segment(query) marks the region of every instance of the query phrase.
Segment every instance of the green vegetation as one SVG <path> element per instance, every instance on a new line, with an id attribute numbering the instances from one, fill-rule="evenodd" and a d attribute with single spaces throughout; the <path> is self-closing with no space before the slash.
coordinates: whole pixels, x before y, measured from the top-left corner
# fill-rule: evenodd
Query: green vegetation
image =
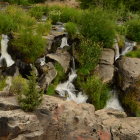
<path id="1" fill-rule="evenodd" d="M 36 18 L 36 19 L 40 19 L 42 16 L 47 14 L 48 12 L 48 6 L 44 5 L 46 6 L 42 6 L 36 5 L 38 6 L 35 6 L 29 10 L 30 15 Z"/>
<path id="2" fill-rule="evenodd" d="M 44 53 L 45 49 L 45 41 L 42 37 L 41 35 L 37 34 L 33 34 L 33 32 L 26 30 L 22 30 L 19 34 L 18 38 L 17 38 L 14 40 L 13 40 L 12 44 L 14 48 L 14 50 L 15 50 L 20 53 L 21 57 L 21 59 L 27 62 L 33 62 L 40 56 Z"/>
<path id="3" fill-rule="evenodd" d="M 54 65 L 57 72 L 57 75 L 53 82 L 48 86 L 47 93 L 49 95 L 54 95 L 55 93 L 55 89 L 58 84 L 63 80 L 65 79 L 65 74 L 64 70 L 60 64 L 59 63 L 55 63 L 55 65 Z"/>
<path id="4" fill-rule="evenodd" d="M 97 9 L 93 11 L 89 11 L 85 12 L 82 18 L 81 25 L 81 33 L 84 37 L 89 38 L 95 42 L 102 43 L 104 47 L 111 48 L 113 44 L 115 36 L 115 25 L 113 21 L 111 19 L 110 21 L 110 16 L 109 16 L 103 11 L 99 9 Z"/>
<path id="5" fill-rule="evenodd" d="M 34 3 L 38 3 L 45 2 L 45 0 L 5 0 L 5 1 L 10 3 L 11 4 L 25 5 L 29 5 Z"/>
<path id="6" fill-rule="evenodd" d="M 132 51 L 126 54 L 126 56 L 134 58 L 140 58 L 140 49 L 138 49 L 133 51 Z"/>
<path id="7" fill-rule="evenodd" d="M 66 30 L 71 37 L 74 37 L 76 35 L 77 31 L 77 25 L 75 23 L 71 22 L 67 22 L 65 25 Z"/>
<path id="8" fill-rule="evenodd" d="M 0 91 L 2 91 L 6 85 L 6 81 L 5 77 L 1 76 L 0 77 Z"/>
<path id="9" fill-rule="evenodd" d="M 85 78 L 78 77 L 78 81 L 77 81 L 79 85 L 82 89 L 84 92 L 85 93 L 88 95 L 89 99 L 90 102 L 94 105 L 96 109 L 102 109 L 106 104 L 107 99 L 108 101 L 109 95 L 109 89 L 106 84 L 103 84 L 101 80 L 97 77 L 93 75 L 92 76 L 88 76 L 85 81 Z"/>
<path id="10" fill-rule="evenodd" d="M 136 19 L 128 21 L 127 26 L 127 37 L 132 40 L 135 41 L 140 42 L 140 19 Z"/>
<path id="11" fill-rule="evenodd" d="M 77 59 L 80 65 L 79 70 L 78 69 L 79 73 L 86 74 L 90 74 L 91 71 L 94 70 L 94 69 L 98 63 L 99 57 L 100 57 L 101 49 L 100 45 L 91 41 L 92 40 L 83 39 L 79 46 L 78 45 L 76 49 L 75 47 L 76 51 Z"/>
<path id="12" fill-rule="evenodd" d="M 25 111 L 32 111 L 38 107 L 41 103 L 42 99 L 42 93 L 37 89 L 36 78 L 35 74 L 32 71 L 31 76 L 28 77 L 28 80 L 26 80 L 19 76 L 13 79 L 12 85 L 11 88 L 11 92 L 14 92 L 12 93 L 17 94 L 18 98 L 18 102 L 19 102 L 21 108 Z"/>

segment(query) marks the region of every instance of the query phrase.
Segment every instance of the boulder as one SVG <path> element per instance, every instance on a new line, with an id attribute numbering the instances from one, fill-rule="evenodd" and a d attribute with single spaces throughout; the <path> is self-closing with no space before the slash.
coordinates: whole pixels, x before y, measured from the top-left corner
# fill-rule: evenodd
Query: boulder
<path id="1" fill-rule="evenodd" d="M 95 71 L 95 72 L 101 79 L 104 83 L 111 83 L 113 82 L 114 74 L 114 67 L 113 63 L 114 65 L 114 60 L 115 54 L 113 49 L 104 48 L 101 55 L 99 63 L 96 68 Z"/>
<path id="2" fill-rule="evenodd" d="M 60 48 L 58 49 L 57 49 L 56 53 L 47 54 L 47 58 L 48 56 L 49 58 L 54 60 L 58 62 L 60 65 L 61 63 L 61 65 L 63 68 L 65 72 L 67 72 L 69 68 L 71 56 L 70 55 L 67 51 Z"/>
<path id="3" fill-rule="evenodd" d="M 42 74 L 41 75 L 39 78 L 39 84 L 42 89 L 46 90 L 47 86 L 54 80 L 57 75 L 57 72 L 54 66 L 50 61 L 49 63 L 45 64 L 42 66 L 40 66 L 40 70 Z"/>
<path id="4" fill-rule="evenodd" d="M 0 102 L 5 109 L 0 110 L 0 139 L 3 140 L 100 140 L 112 140 L 110 139 L 119 140 L 136 140 L 140 139 L 140 118 L 132 118 L 127 117 L 125 113 L 115 110 L 110 110 L 112 109 L 107 110 L 103 109 L 95 112 L 95 109 L 93 105 L 85 103 L 83 104 L 78 104 L 74 102 L 70 101 L 65 101 L 62 99 L 56 97 L 44 95 L 42 105 L 37 109 L 33 112 L 28 113 L 21 110 L 20 107 L 18 109 L 18 103 L 15 101 L 14 96 L 5 98 L 1 96 Z M 12 106 L 11 110 L 5 106 Z"/>
<path id="5" fill-rule="evenodd" d="M 131 87 L 135 86 L 136 82 L 140 81 L 140 60 L 139 58 L 135 58 L 123 57 L 123 58 L 117 61 L 118 73 L 117 82 L 120 88 L 124 91 Z"/>

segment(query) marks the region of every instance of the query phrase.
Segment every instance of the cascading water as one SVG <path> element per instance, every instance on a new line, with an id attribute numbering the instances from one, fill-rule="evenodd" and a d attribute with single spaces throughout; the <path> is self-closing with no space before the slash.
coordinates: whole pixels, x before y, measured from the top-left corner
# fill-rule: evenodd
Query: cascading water
<path id="1" fill-rule="evenodd" d="M 123 56 L 127 54 L 128 52 L 132 51 L 135 46 L 136 46 L 136 42 L 131 41 L 127 40 L 126 39 L 125 44 L 124 49 L 123 47 L 121 54 L 120 51 L 119 46 L 117 41 L 116 39 L 114 43 L 115 53 L 115 61 L 122 55 Z"/>
<path id="2" fill-rule="evenodd" d="M 131 42 L 133 41 L 126 40 L 125 42 L 125 46 L 122 51 L 121 54 L 122 55 L 124 55 L 133 50 L 133 49 L 136 45 L 136 42 Z"/>
<path id="3" fill-rule="evenodd" d="M 71 100 L 74 101 L 79 104 L 80 103 L 84 103 L 86 102 L 88 98 L 87 95 L 86 95 L 81 92 L 80 91 L 77 95 L 77 90 L 76 90 L 74 85 L 73 82 L 77 77 L 76 71 L 75 68 L 74 58 L 73 61 L 73 68 L 71 70 L 71 74 L 70 72 L 69 77 L 67 81 L 63 83 L 60 83 L 56 88 L 56 92 L 58 92 L 60 96 L 65 97 L 67 97 L 67 100 Z"/>
<path id="4" fill-rule="evenodd" d="M 62 50 L 65 46 L 69 46 L 67 41 L 67 37 L 63 37 L 61 43 L 60 48 L 62 48 Z"/>
<path id="5" fill-rule="evenodd" d="M 117 90 L 113 89 L 110 93 L 111 94 L 111 98 L 107 101 L 107 103 L 105 107 L 105 108 L 109 109 L 107 108 L 112 108 L 117 110 L 124 111 L 119 101 L 118 96 Z"/>
<path id="6" fill-rule="evenodd" d="M 12 65 L 16 62 L 13 61 L 11 57 L 8 53 L 7 51 L 8 45 L 9 40 L 7 35 L 2 35 L 1 46 L 1 51 L 0 64 L 0 68 L 2 65 L 2 61 L 5 60 L 6 62 L 7 67 L 13 66 Z"/>

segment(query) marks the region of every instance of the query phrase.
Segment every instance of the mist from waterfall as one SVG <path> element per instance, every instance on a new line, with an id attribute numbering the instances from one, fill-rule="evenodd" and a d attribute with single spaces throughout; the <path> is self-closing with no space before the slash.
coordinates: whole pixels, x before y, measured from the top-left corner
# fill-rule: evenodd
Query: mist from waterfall
<path id="1" fill-rule="evenodd" d="M 85 93 L 79 92 L 75 89 L 74 83 L 73 85 L 74 80 L 78 77 L 77 76 L 75 68 L 75 64 L 74 59 L 73 57 L 73 68 L 71 69 L 71 73 L 69 73 L 69 76 L 67 81 L 63 83 L 60 83 L 56 88 L 56 93 L 57 91 L 59 95 L 63 97 L 67 97 L 67 100 L 70 101 L 70 100 L 74 101 L 79 104 L 80 103 L 86 103 L 87 99 L 88 99 L 87 95 L 83 94 Z"/>
<path id="2" fill-rule="evenodd" d="M 9 40 L 7 35 L 2 34 L 1 45 L 1 52 L 0 63 L 0 67 L 2 67 L 2 61 L 5 60 L 6 62 L 7 67 L 13 66 L 12 65 L 16 62 L 13 61 L 11 57 L 8 53 L 7 51 L 8 47 L 8 44 Z"/>

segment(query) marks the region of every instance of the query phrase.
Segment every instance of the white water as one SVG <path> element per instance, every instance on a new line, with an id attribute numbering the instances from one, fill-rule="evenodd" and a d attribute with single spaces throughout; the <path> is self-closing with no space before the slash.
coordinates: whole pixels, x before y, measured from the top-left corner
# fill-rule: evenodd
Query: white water
<path id="1" fill-rule="evenodd" d="M 65 46 L 69 46 L 69 45 L 67 41 L 67 37 L 63 37 L 61 43 L 60 48 L 64 48 Z"/>
<path id="2" fill-rule="evenodd" d="M 115 53 L 115 62 L 122 54 L 122 56 L 127 54 L 128 52 L 132 51 L 135 46 L 136 46 L 136 42 L 129 41 L 127 40 L 126 39 L 125 44 L 124 48 L 123 48 L 121 53 L 120 54 L 119 46 L 117 41 L 116 39 L 114 43 Z"/>
<path id="3" fill-rule="evenodd" d="M 9 40 L 7 35 L 2 35 L 1 46 L 1 53 L 0 62 L 0 66 L 1 68 L 1 63 L 4 58 L 6 61 L 7 67 L 8 67 L 12 66 L 15 62 L 13 61 L 11 57 L 8 53 L 7 51 L 8 45 Z"/>
<path id="4" fill-rule="evenodd" d="M 67 100 L 70 101 L 70 100 L 74 101 L 79 104 L 80 103 L 84 103 L 86 102 L 88 98 L 87 95 L 86 95 L 81 92 L 77 93 L 79 94 L 75 93 L 78 91 L 75 89 L 74 83 L 73 85 L 73 81 L 77 78 L 77 75 L 75 69 L 74 58 L 73 61 L 73 70 L 72 68 L 70 75 L 69 73 L 69 77 L 67 81 L 63 83 L 61 83 L 56 87 L 56 91 L 58 92 L 60 96 L 65 97 L 67 97 Z"/>
<path id="5" fill-rule="evenodd" d="M 45 56 L 43 57 L 38 59 L 40 63 L 41 66 L 45 65 L 46 61 L 45 63 Z"/>
<path id="6" fill-rule="evenodd" d="M 123 49 L 121 53 L 121 55 L 124 55 L 133 50 L 134 46 L 136 46 L 136 42 L 126 41 L 125 43 L 125 47 Z"/>
<path id="7" fill-rule="evenodd" d="M 114 49 L 115 47 L 115 62 L 120 56 L 119 48 L 117 40 L 115 40 Z"/>
<path id="8" fill-rule="evenodd" d="M 121 105 L 120 104 L 118 97 L 117 91 L 116 90 L 112 90 L 111 93 L 111 98 L 108 100 L 105 108 L 108 108 L 106 109 L 111 108 L 118 110 L 123 111 L 124 111 Z"/>

